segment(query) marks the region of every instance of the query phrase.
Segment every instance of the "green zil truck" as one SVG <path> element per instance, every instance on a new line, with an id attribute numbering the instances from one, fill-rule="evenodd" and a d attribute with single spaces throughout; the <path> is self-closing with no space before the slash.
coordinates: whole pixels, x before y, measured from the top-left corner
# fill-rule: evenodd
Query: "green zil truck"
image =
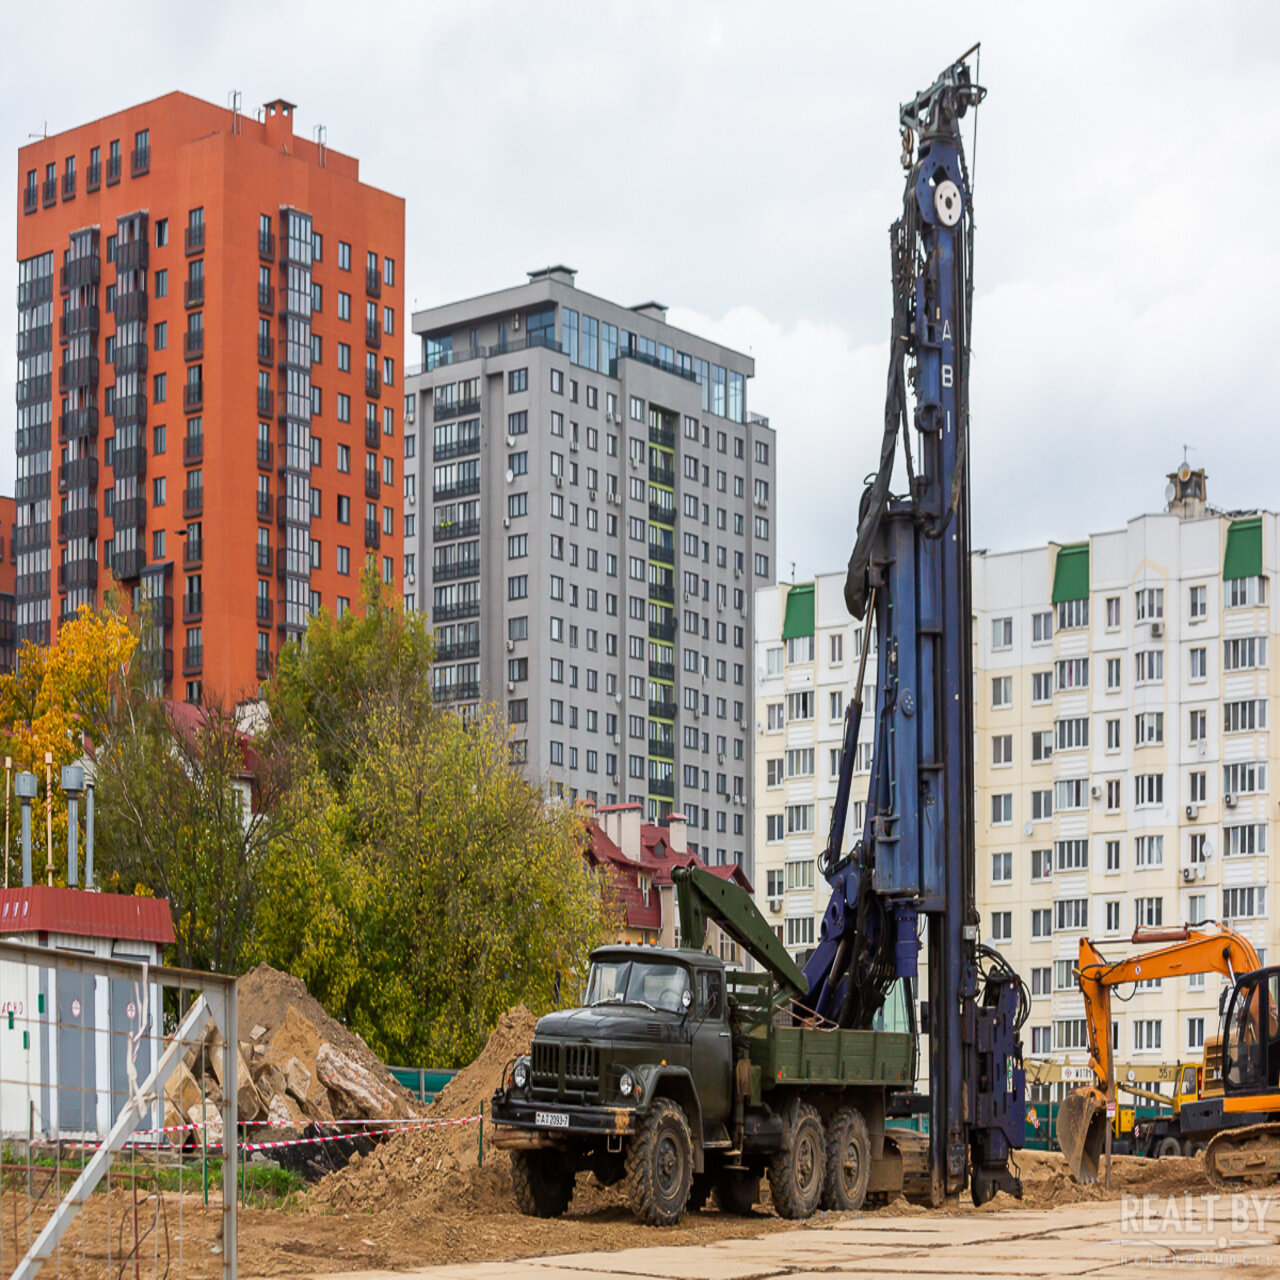
<path id="1" fill-rule="evenodd" d="M 908 1131 L 886 1128 L 886 1120 L 914 1087 L 916 1044 L 910 1032 L 838 1029 L 802 1007 L 805 980 L 747 893 L 698 867 L 676 870 L 683 946 L 675 949 L 636 945 L 604 946 L 593 953 L 584 1006 L 543 1016 L 537 1024 L 530 1052 L 509 1063 L 492 1101 L 493 1145 L 509 1150 L 517 1205 L 527 1216 L 552 1217 L 566 1212 L 579 1174 L 589 1172 L 606 1186 L 624 1181 L 636 1215 L 654 1225 L 671 1225 L 712 1198 L 726 1212 L 748 1212 L 760 1197 L 762 1179 L 767 1177 L 774 1209 L 783 1217 L 801 1220 L 819 1208 L 858 1209 L 870 1198 L 881 1202 L 908 1185 L 924 1152 L 908 1146 Z M 743 974 L 702 949 L 710 918 L 758 961 L 764 973 Z"/>

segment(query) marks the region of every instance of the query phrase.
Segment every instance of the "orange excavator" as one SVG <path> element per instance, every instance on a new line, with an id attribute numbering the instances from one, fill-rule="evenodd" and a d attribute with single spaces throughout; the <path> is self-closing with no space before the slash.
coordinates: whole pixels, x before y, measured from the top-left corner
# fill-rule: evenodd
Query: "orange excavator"
<path id="1" fill-rule="evenodd" d="M 1071 1091 L 1062 1101 L 1057 1121 L 1059 1143 L 1075 1178 L 1084 1183 L 1096 1182 L 1107 1128 L 1107 1100 L 1115 1101 L 1114 1063 L 1111 1041 L 1111 992 L 1114 987 L 1151 979 L 1179 977 L 1208 972 L 1223 974 L 1239 991 L 1241 977 L 1262 967 L 1252 943 L 1222 924 L 1157 929 L 1137 929 L 1131 940 L 1134 945 L 1166 944 L 1159 949 L 1116 961 L 1107 960 L 1090 938 L 1080 938 L 1076 976 L 1084 998 L 1091 1067 L 1101 1087 L 1085 1086 Z"/>

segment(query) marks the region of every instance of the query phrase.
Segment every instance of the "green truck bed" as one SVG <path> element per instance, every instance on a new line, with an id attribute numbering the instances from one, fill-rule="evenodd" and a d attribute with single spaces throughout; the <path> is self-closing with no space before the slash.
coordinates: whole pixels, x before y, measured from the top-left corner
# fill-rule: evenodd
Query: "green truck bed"
<path id="1" fill-rule="evenodd" d="M 749 1038 L 752 1065 L 760 1068 L 764 1088 L 794 1083 L 825 1085 L 889 1085 L 910 1088 L 914 1079 L 914 1043 L 911 1034 L 885 1031 L 770 1027 L 763 1036 L 757 1033 Z"/>

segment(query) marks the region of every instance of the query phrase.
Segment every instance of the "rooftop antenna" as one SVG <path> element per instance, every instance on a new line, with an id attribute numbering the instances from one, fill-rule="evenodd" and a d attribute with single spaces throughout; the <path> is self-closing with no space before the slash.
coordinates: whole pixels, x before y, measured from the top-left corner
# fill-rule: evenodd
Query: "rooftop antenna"
<path id="1" fill-rule="evenodd" d="M 791 581 L 793 585 L 795 581 L 795 568 L 796 566 L 794 560 L 791 563 Z"/>
<path id="2" fill-rule="evenodd" d="M 38 133 L 33 132 L 28 134 L 29 138 L 47 139 L 47 119 L 42 126 L 42 131 Z"/>
<path id="3" fill-rule="evenodd" d="M 316 124 L 313 129 L 313 136 L 317 149 L 318 163 L 321 168 L 327 167 L 327 126 L 322 124 Z"/>
<path id="4" fill-rule="evenodd" d="M 232 115 L 232 126 L 231 131 L 233 135 L 239 135 L 241 131 L 242 111 L 242 94 L 240 90 L 234 89 L 228 93 L 228 105 Z"/>

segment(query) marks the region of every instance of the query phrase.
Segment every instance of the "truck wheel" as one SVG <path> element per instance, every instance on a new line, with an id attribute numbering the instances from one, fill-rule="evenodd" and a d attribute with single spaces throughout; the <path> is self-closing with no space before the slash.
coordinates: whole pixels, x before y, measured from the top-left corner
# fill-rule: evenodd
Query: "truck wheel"
<path id="1" fill-rule="evenodd" d="M 689 1127 L 683 1110 L 670 1099 L 658 1099 L 631 1139 L 626 1156 L 627 1183 L 633 1210 L 644 1221 L 657 1226 L 676 1225 L 686 1209 L 692 1180 L 693 1152 Z"/>
<path id="2" fill-rule="evenodd" d="M 716 1184 L 715 1193 L 717 1206 L 722 1213 L 740 1216 L 750 1216 L 759 1197 L 760 1177 L 757 1173 L 728 1170 L 722 1173 Z"/>
<path id="3" fill-rule="evenodd" d="M 822 1203 L 824 1208 L 844 1211 L 857 1210 L 863 1207 L 869 1181 L 871 1161 L 869 1137 L 865 1121 L 857 1110 L 846 1109 L 836 1113 L 827 1130 L 826 1165 Z"/>
<path id="4" fill-rule="evenodd" d="M 1178 1139 L 1171 1136 L 1168 1136 L 1160 1140 L 1156 1148 L 1155 1155 L 1159 1158 L 1164 1158 L 1172 1156 L 1181 1156 L 1182 1148 Z"/>
<path id="5" fill-rule="evenodd" d="M 516 1150 L 511 1152 L 511 1168 L 513 1188 L 518 1208 L 527 1216 L 546 1218 L 559 1217 L 567 1210 L 573 1194 L 575 1178 L 573 1173 L 564 1166 L 564 1159 L 558 1152 L 543 1150 Z"/>
<path id="6" fill-rule="evenodd" d="M 774 1206 L 780 1217 L 791 1219 L 807 1219 L 818 1207 L 822 1195 L 826 1161 L 826 1142 L 821 1120 L 815 1107 L 802 1102 L 798 1107 L 796 1122 L 791 1133 L 790 1150 L 779 1152 L 770 1159 L 768 1178 Z"/>

